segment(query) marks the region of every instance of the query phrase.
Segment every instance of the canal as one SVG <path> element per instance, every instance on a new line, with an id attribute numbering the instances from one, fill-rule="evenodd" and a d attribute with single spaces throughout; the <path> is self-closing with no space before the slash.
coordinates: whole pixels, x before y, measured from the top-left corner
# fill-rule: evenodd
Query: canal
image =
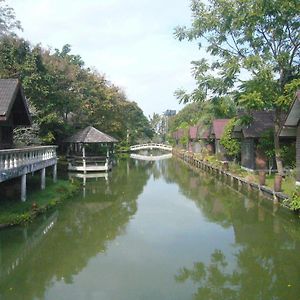
<path id="1" fill-rule="evenodd" d="M 300 220 L 284 210 L 275 211 L 269 202 L 259 201 L 254 195 L 241 194 L 207 174 L 191 170 L 181 162 L 173 158 L 155 162 L 126 159 L 121 160 L 107 178 L 87 179 L 86 187 L 75 197 L 59 208 L 26 227 L 11 228 L 0 231 L 0 299 L 48 299 L 67 300 L 82 299 L 128 300 L 143 299 L 219 299 L 266 300 L 271 299 L 300 300 Z"/>

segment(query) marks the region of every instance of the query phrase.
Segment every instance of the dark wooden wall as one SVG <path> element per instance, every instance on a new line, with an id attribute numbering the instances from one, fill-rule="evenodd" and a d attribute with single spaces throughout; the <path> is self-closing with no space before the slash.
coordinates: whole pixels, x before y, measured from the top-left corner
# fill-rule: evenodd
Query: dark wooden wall
<path id="1" fill-rule="evenodd" d="M 254 143 L 254 139 L 250 138 L 247 138 L 242 140 L 241 149 L 241 165 L 246 168 L 251 169 L 255 169 L 255 154 Z"/>
<path id="2" fill-rule="evenodd" d="M 296 135 L 296 179 L 299 183 L 300 181 L 300 125 L 299 123 L 297 128 Z"/>
<path id="3" fill-rule="evenodd" d="M 11 148 L 13 145 L 13 128 L 10 126 L 4 126 L 0 125 L 0 149 L 4 149 Z"/>

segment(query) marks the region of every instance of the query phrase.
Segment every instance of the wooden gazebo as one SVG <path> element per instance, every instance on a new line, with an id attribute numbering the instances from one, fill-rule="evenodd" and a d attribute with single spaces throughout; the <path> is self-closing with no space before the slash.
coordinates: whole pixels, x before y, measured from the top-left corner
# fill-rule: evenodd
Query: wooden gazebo
<path id="1" fill-rule="evenodd" d="M 68 153 L 68 170 L 70 171 L 85 172 L 83 173 L 90 172 L 109 171 L 112 167 L 112 157 L 114 150 L 114 145 L 119 141 L 114 138 L 102 132 L 91 126 L 89 126 L 84 129 L 79 131 L 72 136 L 66 139 L 65 142 L 69 144 Z"/>

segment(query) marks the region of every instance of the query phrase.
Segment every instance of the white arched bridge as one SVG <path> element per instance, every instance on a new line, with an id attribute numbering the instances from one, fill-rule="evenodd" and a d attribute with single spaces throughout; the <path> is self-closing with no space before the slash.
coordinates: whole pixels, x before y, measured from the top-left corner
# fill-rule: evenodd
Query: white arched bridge
<path id="1" fill-rule="evenodd" d="M 168 151 L 172 151 L 172 146 L 164 144 L 156 143 L 145 143 L 147 144 L 142 144 L 134 145 L 130 147 L 130 151 L 148 150 L 157 149 Z"/>

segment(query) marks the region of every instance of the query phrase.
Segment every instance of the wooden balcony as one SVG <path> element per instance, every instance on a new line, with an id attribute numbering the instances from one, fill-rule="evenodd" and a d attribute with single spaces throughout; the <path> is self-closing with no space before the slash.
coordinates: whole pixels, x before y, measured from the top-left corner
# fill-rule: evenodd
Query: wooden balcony
<path id="1" fill-rule="evenodd" d="M 57 171 L 57 159 L 56 150 L 57 146 L 42 146 L 38 147 L 30 147 L 15 149 L 10 149 L 0 150 L 0 183 L 14 178 L 21 177 L 21 200 L 24 201 L 26 200 L 26 174 L 31 173 L 41 170 L 41 189 L 45 189 L 46 179 L 45 181 L 46 169 L 48 167 L 53 166 L 53 180 L 56 181 Z"/>
<path id="2" fill-rule="evenodd" d="M 50 166 L 56 165 L 57 161 L 56 150 L 57 146 L 42 146 L 38 147 L 29 147 L 16 149 L 12 149 L 0 150 L 0 182 L 1 182 L 33 172 L 43 169 Z"/>

